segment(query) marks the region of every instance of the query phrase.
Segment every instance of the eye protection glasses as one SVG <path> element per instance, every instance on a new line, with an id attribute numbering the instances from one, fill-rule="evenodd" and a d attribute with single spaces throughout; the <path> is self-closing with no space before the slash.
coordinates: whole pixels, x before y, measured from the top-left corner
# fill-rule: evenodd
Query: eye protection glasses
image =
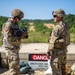
<path id="1" fill-rule="evenodd" d="M 59 17 L 57 15 L 53 15 L 54 18 Z"/>

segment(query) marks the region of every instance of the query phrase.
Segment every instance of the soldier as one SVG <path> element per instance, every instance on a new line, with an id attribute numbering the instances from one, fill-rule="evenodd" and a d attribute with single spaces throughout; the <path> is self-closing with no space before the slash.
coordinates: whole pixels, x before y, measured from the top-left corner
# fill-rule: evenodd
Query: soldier
<path id="1" fill-rule="evenodd" d="M 63 16 L 64 18 L 65 12 L 61 9 L 60 9 L 53 11 L 52 14 L 54 18 L 54 22 L 56 22 L 56 24 L 52 31 L 51 35 L 50 36 L 49 45 L 47 53 L 48 58 L 50 58 L 51 55 L 51 60 L 50 65 L 51 63 L 52 72 L 53 74 L 51 75 L 66 75 L 65 65 L 67 61 L 66 59 L 67 51 L 66 47 L 67 49 L 67 47 L 70 43 L 70 34 L 68 25 L 63 21 Z"/>
<path id="2" fill-rule="evenodd" d="M 11 69 L 10 75 L 20 75 L 20 71 L 19 58 L 19 51 L 21 42 L 21 38 L 27 38 L 28 36 L 28 32 L 27 31 L 22 34 L 24 35 L 20 36 L 19 36 L 21 33 L 20 29 L 18 25 L 18 22 L 24 17 L 24 13 L 19 9 L 14 9 L 11 13 L 12 17 L 10 19 L 9 18 L 7 22 L 3 24 L 2 30 L 3 44 L 4 48 L 5 46 L 5 50 L 7 50 L 7 55 L 9 67 L 9 69 Z"/>

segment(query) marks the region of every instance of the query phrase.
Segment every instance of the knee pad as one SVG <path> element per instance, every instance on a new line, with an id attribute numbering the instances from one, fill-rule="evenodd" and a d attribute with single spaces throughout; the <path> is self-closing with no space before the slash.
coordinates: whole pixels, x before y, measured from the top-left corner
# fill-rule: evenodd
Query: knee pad
<path id="1" fill-rule="evenodd" d="M 52 63 L 52 65 L 53 69 L 57 69 L 58 70 L 59 69 L 59 65 L 58 58 L 56 58 Z"/>

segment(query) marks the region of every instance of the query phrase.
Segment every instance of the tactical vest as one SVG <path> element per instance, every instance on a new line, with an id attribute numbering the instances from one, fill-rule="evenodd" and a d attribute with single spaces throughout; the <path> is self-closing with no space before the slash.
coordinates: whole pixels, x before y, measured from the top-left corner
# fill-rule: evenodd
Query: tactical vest
<path id="1" fill-rule="evenodd" d="M 63 30 L 59 37 L 56 41 L 54 47 L 55 45 L 55 48 L 59 49 L 57 48 L 61 49 L 65 49 L 67 45 L 68 46 L 70 43 L 70 33 L 68 25 L 65 23 L 63 23 Z"/>
<path id="2" fill-rule="evenodd" d="M 65 28 L 65 34 L 66 32 L 65 38 L 65 42 L 66 46 L 70 44 L 70 33 L 69 28 L 66 24 L 64 28 Z"/>

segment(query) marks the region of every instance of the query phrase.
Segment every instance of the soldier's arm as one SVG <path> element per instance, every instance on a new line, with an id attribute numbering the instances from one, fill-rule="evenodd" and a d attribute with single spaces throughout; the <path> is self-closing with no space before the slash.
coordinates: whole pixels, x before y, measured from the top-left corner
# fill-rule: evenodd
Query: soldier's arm
<path id="1" fill-rule="evenodd" d="M 49 51 L 54 49 L 54 45 L 57 40 L 61 34 L 63 30 L 63 28 L 59 25 L 57 25 L 57 27 L 56 25 L 52 31 L 51 37 L 48 49 L 48 53 Z M 65 40 L 62 39 L 59 41 L 63 42 Z"/>
<path id="2" fill-rule="evenodd" d="M 7 38 L 8 36 L 10 31 L 11 25 L 12 24 L 8 22 L 4 24 L 6 25 L 3 27 L 3 31 Z"/>
<path id="3" fill-rule="evenodd" d="M 6 39 L 9 41 L 11 40 L 8 40 L 12 38 L 12 33 L 10 31 L 12 26 L 10 22 L 6 22 L 5 24 L 5 28 L 4 26 L 3 30 L 5 38 Z"/>

